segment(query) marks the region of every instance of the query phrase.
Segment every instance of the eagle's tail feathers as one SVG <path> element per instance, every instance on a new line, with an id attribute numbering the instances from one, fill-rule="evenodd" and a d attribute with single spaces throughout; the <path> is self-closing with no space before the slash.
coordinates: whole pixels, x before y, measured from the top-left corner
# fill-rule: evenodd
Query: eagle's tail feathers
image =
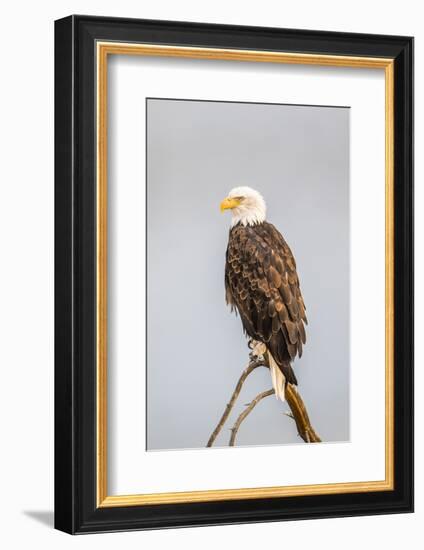
<path id="1" fill-rule="evenodd" d="M 273 387 L 275 391 L 276 398 L 281 400 L 283 403 L 285 400 L 285 394 L 286 378 L 278 365 L 270 353 L 269 354 L 269 359 L 270 369 Z"/>
<path id="2" fill-rule="evenodd" d="M 298 384 L 297 379 L 294 372 L 292 367 L 289 362 L 285 362 L 283 366 L 283 370 L 286 378 L 286 382 L 291 384 L 296 385 Z"/>
<path id="3" fill-rule="evenodd" d="M 281 366 L 277 363 L 272 355 L 268 350 L 269 361 L 270 367 L 271 377 L 274 390 L 277 398 L 284 402 L 285 400 L 285 394 L 286 384 L 291 383 L 289 384 L 297 385 L 297 380 L 294 372 L 289 362 L 284 362 Z"/>

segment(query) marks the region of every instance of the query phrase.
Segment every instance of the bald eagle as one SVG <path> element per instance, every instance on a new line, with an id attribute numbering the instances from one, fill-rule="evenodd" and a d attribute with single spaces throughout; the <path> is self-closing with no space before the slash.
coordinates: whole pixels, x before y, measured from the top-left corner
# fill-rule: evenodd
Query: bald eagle
<path id="1" fill-rule="evenodd" d="M 272 381 L 276 396 L 284 402 L 286 383 L 298 385 L 291 364 L 297 355 L 301 358 L 303 346 L 306 342 L 305 324 L 307 324 L 304 301 L 300 289 L 295 260 L 288 245 L 278 230 L 270 223 L 266 221 L 266 204 L 260 193 L 248 187 L 238 187 L 233 189 L 221 204 L 221 211 L 230 209 L 232 213 L 231 227 L 226 255 L 225 278 L 226 302 L 239 313 L 245 333 L 252 339 L 265 346 L 268 353 Z"/>

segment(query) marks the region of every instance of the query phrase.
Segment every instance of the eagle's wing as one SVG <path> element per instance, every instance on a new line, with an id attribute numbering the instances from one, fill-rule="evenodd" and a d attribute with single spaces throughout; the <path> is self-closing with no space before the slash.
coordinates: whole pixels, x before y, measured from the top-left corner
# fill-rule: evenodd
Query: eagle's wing
<path id="1" fill-rule="evenodd" d="M 289 247 L 282 236 L 273 225 L 266 222 L 252 227 L 237 226 L 231 230 L 228 247 L 225 278 L 227 302 L 237 307 L 245 329 L 249 336 L 265 343 L 276 361 L 280 366 L 294 359 L 296 355 L 302 356 L 302 347 L 306 340 L 305 325 L 307 321 L 304 302 L 300 289 L 295 260 Z"/>

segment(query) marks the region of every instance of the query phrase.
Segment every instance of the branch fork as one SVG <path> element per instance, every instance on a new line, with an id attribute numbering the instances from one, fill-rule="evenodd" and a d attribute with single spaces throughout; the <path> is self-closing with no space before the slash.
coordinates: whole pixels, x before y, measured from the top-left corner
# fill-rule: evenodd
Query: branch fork
<path id="1" fill-rule="evenodd" d="M 260 367 L 264 367 L 269 368 L 269 361 L 265 345 L 254 341 L 249 341 L 249 347 L 252 351 L 249 355 L 250 359 L 248 364 L 243 371 L 234 390 L 230 400 L 227 404 L 221 417 L 216 427 L 210 437 L 207 443 L 206 447 L 212 447 L 216 439 L 221 431 L 231 412 L 246 380 L 253 371 Z M 312 426 L 305 405 L 296 387 L 291 384 L 287 384 L 286 389 L 286 399 L 291 411 L 291 413 L 284 413 L 295 421 L 299 435 L 305 443 L 317 443 L 322 441 Z M 260 401 L 269 396 L 275 394 L 274 389 L 260 392 L 246 407 L 238 417 L 230 431 L 231 431 L 229 446 L 234 446 L 238 431 L 242 423 L 253 410 Z"/>

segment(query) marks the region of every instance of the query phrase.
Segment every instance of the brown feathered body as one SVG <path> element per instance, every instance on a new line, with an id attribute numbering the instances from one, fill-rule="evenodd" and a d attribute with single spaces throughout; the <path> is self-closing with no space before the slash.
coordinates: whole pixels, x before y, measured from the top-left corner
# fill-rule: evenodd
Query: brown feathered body
<path id="1" fill-rule="evenodd" d="M 290 363 L 297 355 L 301 358 L 302 348 L 306 341 L 305 325 L 307 321 L 304 303 L 299 284 L 295 260 L 289 247 L 279 231 L 271 224 L 265 221 L 254 225 L 243 225 L 239 223 L 231 228 L 226 255 L 225 282 L 227 303 L 238 311 L 245 331 L 250 338 L 265 344 L 284 376 L 287 383 L 298 384 Z"/>

